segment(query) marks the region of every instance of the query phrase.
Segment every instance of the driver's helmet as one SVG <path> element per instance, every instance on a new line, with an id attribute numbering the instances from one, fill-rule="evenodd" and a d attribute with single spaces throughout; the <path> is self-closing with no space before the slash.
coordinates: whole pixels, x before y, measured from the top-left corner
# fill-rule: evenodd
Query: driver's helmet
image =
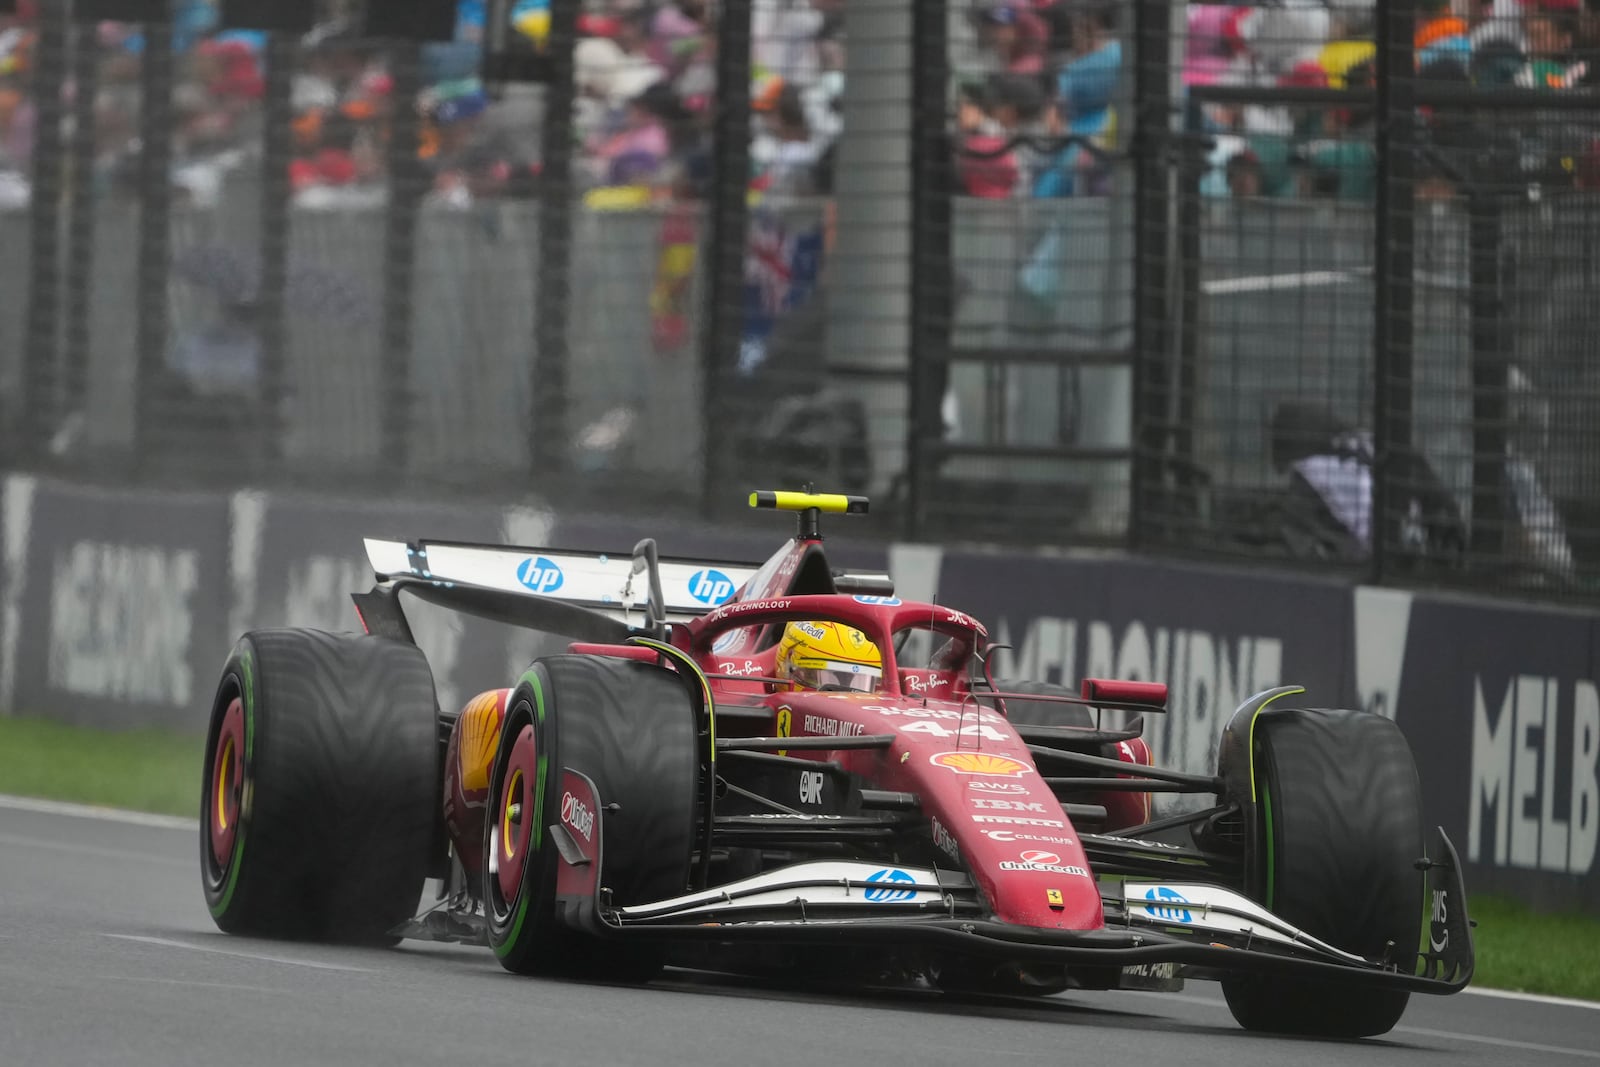
<path id="1" fill-rule="evenodd" d="M 825 621 L 796 621 L 787 625 L 777 651 L 775 665 L 776 676 L 788 683 L 787 689 L 839 689 L 867 692 L 877 692 L 882 675 L 882 658 L 878 648 L 858 630 L 840 623 Z"/>

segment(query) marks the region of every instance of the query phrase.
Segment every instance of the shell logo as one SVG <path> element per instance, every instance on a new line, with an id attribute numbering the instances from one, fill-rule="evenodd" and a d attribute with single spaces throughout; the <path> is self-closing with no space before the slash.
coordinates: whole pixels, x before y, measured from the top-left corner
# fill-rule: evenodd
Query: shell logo
<path id="1" fill-rule="evenodd" d="M 486 801 L 491 767 L 498 748 L 499 737 L 506 704 L 511 694 L 511 689 L 498 689 L 482 693 L 469 702 L 461 713 L 455 730 L 459 736 L 459 757 L 462 792 L 469 804 L 481 804 Z"/>
<path id="2" fill-rule="evenodd" d="M 1012 758 L 981 752 L 956 751 L 936 754 L 929 759 L 932 764 L 964 774 L 1011 777 L 1020 777 L 1030 772 L 1031 768 Z"/>

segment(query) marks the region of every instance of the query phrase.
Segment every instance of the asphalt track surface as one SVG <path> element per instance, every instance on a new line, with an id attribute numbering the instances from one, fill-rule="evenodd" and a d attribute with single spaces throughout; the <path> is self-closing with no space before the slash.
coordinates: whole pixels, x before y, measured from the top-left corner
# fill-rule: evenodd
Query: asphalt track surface
<path id="1" fill-rule="evenodd" d="M 383 1064 L 806 1065 L 1085 1064 L 1281 1066 L 1600 1063 L 1600 1009 L 1487 996 L 1415 997 L 1400 1027 L 1384 1039 L 1355 1042 L 1292 1040 L 1246 1034 L 1236 1027 L 1211 983 L 1194 983 L 1182 994 L 1073 993 L 1041 1000 L 957 1000 L 930 992 L 817 993 L 683 971 L 643 988 L 523 979 L 504 973 L 486 950 L 415 944 L 388 951 L 257 941 L 220 935 L 205 912 L 198 884 L 195 831 L 0 808 L 0 1065 L 159 1067 L 178 1065 Z"/>

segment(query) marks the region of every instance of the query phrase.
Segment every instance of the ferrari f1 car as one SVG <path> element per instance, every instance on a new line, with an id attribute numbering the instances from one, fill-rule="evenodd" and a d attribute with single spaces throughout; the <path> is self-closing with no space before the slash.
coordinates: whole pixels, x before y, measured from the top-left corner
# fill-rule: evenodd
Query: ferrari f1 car
<path id="1" fill-rule="evenodd" d="M 1470 981 L 1475 959 L 1458 856 L 1441 829 L 1426 848 L 1414 758 L 1396 725 L 1374 713 L 1290 708 L 1303 690 L 1286 686 L 1251 696 L 1225 724 L 1212 774 L 1152 767 L 1141 724 L 1166 708 L 1162 683 L 1088 679 L 1080 690 L 992 678 L 995 646 L 981 622 L 952 607 L 897 598 L 888 575 L 837 572 L 825 557 L 819 517 L 866 510 L 861 497 L 757 492 L 752 504 L 798 512 L 799 532 L 760 567 L 660 558 L 650 540 L 623 556 L 439 542 L 366 541 L 377 585 L 353 597 L 365 634 L 283 629 L 244 634 L 224 668 L 208 731 L 200 845 L 203 892 L 220 929 L 253 935 L 393 943 L 405 936 L 485 943 L 509 971 L 643 980 L 674 962 L 735 972 L 805 973 L 807 965 L 964 991 L 1047 994 L 1067 989 L 1176 988 L 1187 978 L 1219 979 L 1234 1017 L 1247 1029 L 1350 1036 L 1383 1034 L 1397 1023 L 1412 992 L 1455 993 Z M 510 687 L 487 690 L 458 713 L 440 714 L 429 667 L 413 638 L 402 596 L 561 636 L 569 650 L 535 660 Z M 860 650 L 803 677 L 785 657 L 786 635 L 847 630 Z M 1152 818 L 1152 796 L 1176 794 L 1177 801 Z M 428 878 L 440 888 L 417 915 Z"/>

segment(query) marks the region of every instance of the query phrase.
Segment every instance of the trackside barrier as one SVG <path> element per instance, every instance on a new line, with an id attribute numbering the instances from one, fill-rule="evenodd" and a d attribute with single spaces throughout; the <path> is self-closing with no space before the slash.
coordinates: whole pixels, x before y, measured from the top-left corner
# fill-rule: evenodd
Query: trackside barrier
<path id="1" fill-rule="evenodd" d="M 1304 684 L 1314 705 L 1359 706 L 1397 719 L 1416 753 L 1429 823 L 1442 824 L 1461 850 L 1473 890 L 1505 893 L 1544 907 L 1578 907 L 1600 915 L 1600 616 L 1587 612 L 1348 585 L 1296 575 L 1111 556 L 1085 557 L 943 550 L 931 546 L 850 544 L 844 534 L 829 542 L 836 564 L 892 572 L 903 596 L 956 606 L 985 620 L 1005 651 L 995 675 L 1075 682 L 1086 675 L 1161 680 L 1171 686 L 1170 713 L 1145 724 L 1156 760 L 1195 772 L 1213 769 L 1217 734 L 1236 704 L 1251 693 L 1289 681 Z M 10 475 L 0 501 L 0 709 L 116 728 L 152 725 L 199 730 L 218 668 L 239 631 L 280 624 L 356 629 L 347 593 L 371 584 L 359 538 L 418 536 L 627 551 L 640 536 L 655 536 L 666 555 L 760 560 L 789 530 L 736 531 L 610 517 L 557 515 L 542 506 L 443 505 L 255 493 L 158 493 L 95 488 Z M 417 606 L 416 632 L 434 668 L 441 705 L 455 704 L 514 675 L 534 655 L 562 644 Z"/>

